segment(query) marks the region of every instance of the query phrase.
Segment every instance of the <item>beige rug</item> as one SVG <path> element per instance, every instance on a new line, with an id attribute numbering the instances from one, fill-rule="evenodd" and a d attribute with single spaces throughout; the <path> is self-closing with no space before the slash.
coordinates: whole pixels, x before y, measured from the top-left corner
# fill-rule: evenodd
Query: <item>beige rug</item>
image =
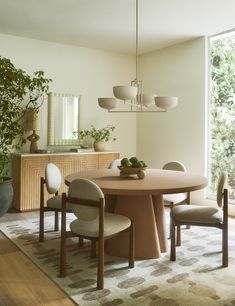
<path id="1" fill-rule="evenodd" d="M 78 304 L 87 306 L 145 305 L 171 306 L 182 305 L 199 305 L 203 306 L 212 305 L 235 305 L 235 235 L 234 226 L 235 220 L 231 220 L 229 246 L 229 268 L 221 268 L 221 231 L 216 229 L 194 227 L 189 230 L 182 230 L 182 247 L 177 247 L 177 261 L 172 263 L 169 259 L 169 253 L 162 254 L 161 259 L 147 260 L 137 260 L 135 269 L 128 269 L 127 259 L 105 256 L 105 289 L 96 292 L 96 260 L 90 258 L 90 245 L 88 241 L 83 248 L 78 248 L 77 239 L 68 239 L 67 247 L 68 261 L 68 274 L 66 278 L 58 278 L 59 252 L 60 241 L 58 233 L 47 231 L 44 243 L 38 243 L 38 219 L 26 221 L 9 222 L 1 225 L 0 229 L 26 254 Z M 53 219 L 50 215 L 46 220 L 46 229 L 52 229 Z"/>

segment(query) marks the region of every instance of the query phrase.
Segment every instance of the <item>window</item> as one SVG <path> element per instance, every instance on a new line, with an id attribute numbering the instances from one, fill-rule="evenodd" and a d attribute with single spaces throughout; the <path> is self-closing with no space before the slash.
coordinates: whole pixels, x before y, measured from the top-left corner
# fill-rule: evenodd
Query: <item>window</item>
<path id="1" fill-rule="evenodd" d="M 214 37 L 210 39 L 210 71 L 209 116 L 209 157 L 208 161 L 209 187 L 209 198 L 215 198 L 216 192 L 216 185 L 220 172 L 224 170 L 228 172 L 229 180 L 229 196 L 231 204 L 235 204 L 235 32 L 232 32 Z"/>

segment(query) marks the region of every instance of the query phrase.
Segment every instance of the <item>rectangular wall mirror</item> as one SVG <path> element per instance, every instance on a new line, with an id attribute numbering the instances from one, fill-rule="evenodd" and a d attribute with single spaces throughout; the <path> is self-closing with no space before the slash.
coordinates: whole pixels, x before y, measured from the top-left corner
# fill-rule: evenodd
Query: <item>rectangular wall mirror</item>
<path id="1" fill-rule="evenodd" d="M 52 146 L 57 145 L 55 146 L 62 145 L 74 145 L 78 144 L 77 137 L 73 135 L 73 131 L 77 131 L 79 128 L 80 104 L 81 96 L 79 95 L 67 94 L 50 92 L 48 95 L 48 145 Z"/>

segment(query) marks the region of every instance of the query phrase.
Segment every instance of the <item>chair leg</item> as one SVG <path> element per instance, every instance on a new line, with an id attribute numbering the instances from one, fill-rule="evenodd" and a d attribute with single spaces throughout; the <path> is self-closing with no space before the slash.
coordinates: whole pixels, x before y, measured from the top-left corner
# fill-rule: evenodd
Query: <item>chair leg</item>
<path id="1" fill-rule="evenodd" d="M 181 246 L 181 227 L 179 224 L 177 227 L 177 233 L 176 242 L 176 246 Z"/>
<path id="2" fill-rule="evenodd" d="M 45 181 L 44 178 L 41 177 L 40 180 L 40 207 L 39 224 L 39 242 L 43 242 L 44 240 L 44 185 Z"/>
<path id="3" fill-rule="evenodd" d="M 188 192 L 187 195 L 187 203 L 185 204 L 190 205 L 190 192 Z M 186 229 L 190 229 L 190 225 L 186 225 Z"/>
<path id="4" fill-rule="evenodd" d="M 131 225 L 129 231 L 130 231 L 129 242 L 129 268 L 134 268 L 135 262 L 135 229 L 134 222 L 135 221 L 131 220 Z"/>
<path id="5" fill-rule="evenodd" d="M 170 224 L 169 237 L 168 239 L 172 238 L 171 237 L 171 217 L 170 220 Z M 174 205 L 173 203 L 170 203 L 170 213 L 171 215 L 171 211 Z"/>
<path id="6" fill-rule="evenodd" d="M 175 224 L 173 220 L 172 219 L 171 217 L 171 244 L 170 259 L 171 261 L 175 261 L 176 259 L 176 241 L 175 237 L 176 239 L 175 234 Z"/>
<path id="7" fill-rule="evenodd" d="M 83 238 L 79 237 L 78 239 L 78 243 L 79 247 L 83 247 L 84 243 L 84 242 Z"/>
<path id="8" fill-rule="evenodd" d="M 39 228 L 39 242 L 43 242 L 44 240 L 44 212 L 40 207 L 40 213 Z"/>
<path id="9" fill-rule="evenodd" d="M 228 228 L 225 226 L 222 231 L 222 266 L 224 267 L 228 267 Z"/>
<path id="10" fill-rule="evenodd" d="M 54 231 L 58 231 L 59 229 L 59 215 L 58 211 L 55 211 L 54 220 Z"/>
<path id="11" fill-rule="evenodd" d="M 98 242 L 98 261 L 97 278 L 97 290 L 102 290 L 104 286 L 104 241 L 103 236 Z"/>
<path id="12" fill-rule="evenodd" d="M 91 258 L 96 258 L 96 241 L 95 240 L 91 240 Z"/>
<path id="13" fill-rule="evenodd" d="M 62 209 L 61 220 L 61 238 L 60 255 L 60 277 L 65 277 L 66 275 L 66 212 L 63 207 Z"/>

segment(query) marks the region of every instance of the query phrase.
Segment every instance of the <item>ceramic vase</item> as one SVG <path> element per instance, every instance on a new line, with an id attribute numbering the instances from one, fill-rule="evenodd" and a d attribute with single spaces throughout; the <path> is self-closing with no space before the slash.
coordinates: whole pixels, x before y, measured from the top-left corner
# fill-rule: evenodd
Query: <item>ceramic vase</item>
<path id="1" fill-rule="evenodd" d="M 98 140 L 94 142 L 93 147 L 94 145 L 94 149 L 96 152 L 100 152 L 104 151 L 105 147 L 105 142 L 100 140 Z"/>

